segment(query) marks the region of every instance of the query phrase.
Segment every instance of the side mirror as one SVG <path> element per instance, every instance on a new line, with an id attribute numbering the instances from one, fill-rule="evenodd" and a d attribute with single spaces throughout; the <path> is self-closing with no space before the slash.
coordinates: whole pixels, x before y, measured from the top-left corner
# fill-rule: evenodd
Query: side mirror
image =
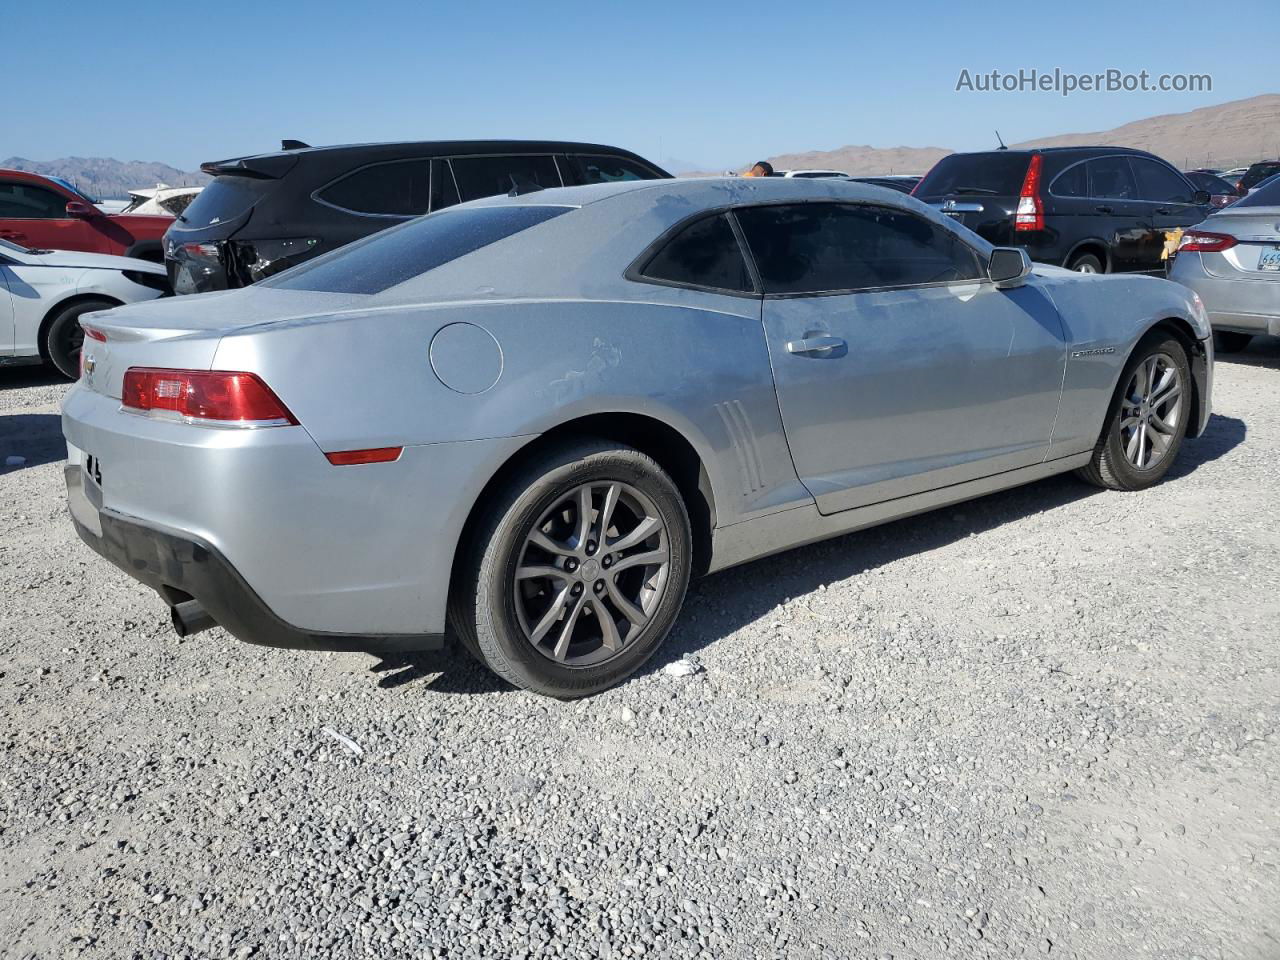
<path id="1" fill-rule="evenodd" d="M 996 247 L 991 254 L 988 267 L 989 277 L 999 289 L 1007 289 L 1020 286 L 1031 272 L 1032 263 L 1025 249 L 1018 247 Z"/>
<path id="2" fill-rule="evenodd" d="M 101 215 L 99 210 L 91 204 L 81 201 L 73 200 L 66 203 L 66 213 L 68 217 L 80 219 L 89 219 Z"/>
<path id="3" fill-rule="evenodd" d="M 1200 205 L 1207 205 L 1211 203 L 1212 199 L 1211 194 L 1205 190 L 1196 190 L 1193 194 L 1193 203 Z"/>

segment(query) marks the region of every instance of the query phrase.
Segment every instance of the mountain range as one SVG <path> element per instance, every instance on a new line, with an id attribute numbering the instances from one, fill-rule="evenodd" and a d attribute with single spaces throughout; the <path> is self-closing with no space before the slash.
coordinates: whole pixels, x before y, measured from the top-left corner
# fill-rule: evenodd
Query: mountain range
<path id="1" fill-rule="evenodd" d="M 1109 130 L 1049 136 L 1017 143 L 1013 147 L 1086 145 L 1127 146 L 1147 150 L 1186 170 L 1199 166 L 1224 167 L 1248 164 L 1256 160 L 1280 156 L 1280 94 L 1267 94 L 1179 113 L 1147 117 Z M 863 145 L 842 147 L 834 150 L 789 153 L 767 158 L 776 169 L 820 168 L 837 170 L 856 175 L 899 174 L 923 174 L 939 159 L 954 150 L 938 147 L 907 147 L 879 148 Z M 736 169 L 743 169 L 757 157 L 745 158 Z"/>
<path id="2" fill-rule="evenodd" d="M 154 187 L 158 182 L 171 186 L 201 185 L 211 178 L 200 172 L 187 172 L 160 162 L 126 161 L 96 157 L 70 157 L 49 161 L 34 161 L 20 157 L 11 157 L 0 162 L 0 168 L 33 172 L 66 180 L 94 199 L 124 199 L 131 188 Z"/>

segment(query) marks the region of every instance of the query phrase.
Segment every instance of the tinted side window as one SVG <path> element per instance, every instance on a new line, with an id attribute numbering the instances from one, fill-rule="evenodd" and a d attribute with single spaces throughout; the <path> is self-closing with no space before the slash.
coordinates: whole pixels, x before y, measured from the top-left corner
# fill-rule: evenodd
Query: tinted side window
<path id="1" fill-rule="evenodd" d="M 764 283 L 766 293 L 809 293 L 979 279 L 983 276 L 977 257 L 956 235 L 915 215 L 885 207 L 822 204 L 753 207 L 736 212 Z"/>
<path id="2" fill-rule="evenodd" d="M 1120 199 L 1137 199 L 1137 190 L 1127 157 L 1122 156 L 1100 157 L 1087 162 L 1090 185 L 1090 196 L 1097 198 Z"/>
<path id="3" fill-rule="evenodd" d="M 462 201 L 509 193 L 515 187 L 521 194 L 541 188 L 561 187 L 562 183 L 553 156 L 491 156 L 480 157 L 452 158 L 451 163 Z"/>
<path id="4" fill-rule="evenodd" d="M 428 159 L 409 161 L 399 161 L 374 164 L 355 171 L 322 189 L 317 196 L 325 202 L 342 209 L 362 214 L 388 216 L 410 216 L 423 214 L 429 211 L 431 163 Z"/>
<path id="5" fill-rule="evenodd" d="M 581 182 L 585 184 L 608 182 L 657 179 L 658 175 L 649 168 L 629 159 L 607 156 L 575 156 L 569 159 L 576 164 Z"/>
<path id="6" fill-rule="evenodd" d="M 753 287 L 740 246 L 726 217 L 720 214 L 704 218 L 686 227 L 670 239 L 649 261 L 641 272 L 646 278 L 715 289 L 751 292 Z"/>
<path id="7" fill-rule="evenodd" d="M 1181 176 L 1163 165 L 1151 160 L 1139 157 L 1131 157 L 1130 161 L 1136 175 L 1140 196 L 1143 200 L 1188 203 L 1192 202 L 1191 189 Z"/>
<path id="8" fill-rule="evenodd" d="M 1089 193 L 1086 163 L 1076 163 L 1062 172 L 1051 184 L 1050 192 L 1058 197 L 1070 198 L 1087 197 Z"/>
<path id="9" fill-rule="evenodd" d="M 19 219 L 59 219 L 66 218 L 66 199 L 53 191 L 26 183 L 0 182 L 0 217 Z"/>

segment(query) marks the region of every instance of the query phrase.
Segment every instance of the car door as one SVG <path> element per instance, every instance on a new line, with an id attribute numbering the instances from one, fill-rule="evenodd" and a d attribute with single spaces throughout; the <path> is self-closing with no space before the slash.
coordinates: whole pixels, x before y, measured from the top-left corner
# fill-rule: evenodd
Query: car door
<path id="1" fill-rule="evenodd" d="M 1195 187 L 1181 174 L 1167 165 L 1145 157 L 1131 156 L 1129 160 L 1147 216 L 1147 237 L 1142 247 L 1142 270 L 1163 271 L 1165 264 L 1164 253 L 1169 236 L 1174 231 L 1198 224 L 1211 212 L 1211 206 L 1194 203 Z"/>
<path id="2" fill-rule="evenodd" d="M 1132 171 L 1126 155 L 1111 155 L 1090 159 L 1087 163 L 1090 197 L 1097 224 L 1093 232 L 1107 242 L 1110 248 L 1110 270 L 1119 272 L 1145 269 L 1143 265 L 1149 255 L 1144 251 L 1150 240 L 1150 229 L 1145 205 L 1140 202 Z"/>
<path id="3" fill-rule="evenodd" d="M 985 266 L 960 234 L 911 211 L 869 204 L 814 202 L 743 208 L 735 212 L 764 287 L 762 315 L 783 420 L 796 470 L 825 515 L 1038 463 L 1046 455 L 1059 400 L 1065 362 L 1063 324 L 1049 299 L 1035 283 L 1001 291 L 986 279 Z"/>
<path id="4" fill-rule="evenodd" d="M 8 179 L 0 179 L 0 237 L 20 246 L 67 250 L 82 250 L 93 249 L 85 221 L 67 216 L 66 205 L 68 198 L 49 188 L 28 182 Z"/>

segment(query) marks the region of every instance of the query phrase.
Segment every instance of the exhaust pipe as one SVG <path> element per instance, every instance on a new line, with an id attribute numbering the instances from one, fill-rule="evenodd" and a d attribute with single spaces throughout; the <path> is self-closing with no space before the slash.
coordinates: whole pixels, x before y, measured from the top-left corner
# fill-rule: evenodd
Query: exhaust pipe
<path id="1" fill-rule="evenodd" d="M 184 638 L 214 627 L 218 624 L 197 600 L 190 600 L 171 606 L 171 620 L 175 633 L 180 637 Z"/>

